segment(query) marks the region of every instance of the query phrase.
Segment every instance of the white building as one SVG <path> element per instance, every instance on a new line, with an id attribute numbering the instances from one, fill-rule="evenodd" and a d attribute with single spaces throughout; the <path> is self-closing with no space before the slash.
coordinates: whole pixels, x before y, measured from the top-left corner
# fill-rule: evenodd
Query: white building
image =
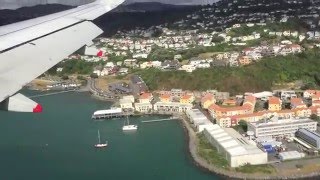
<path id="1" fill-rule="evenodd" d="M 198 132 L 202 132 L 204 129 L 208 124 L 212 124 L 204 114 L 198 109 L 190 109 L 192 110 L 188 110 L 187 109 L 186 114 L 190 121 L 194 126 L 196 128 Z"/>
<path id="2" fill-rule="evenodd" d="M 146 102 L 142 103 L 134 103 L 135 110 L 139 112 L 146 113 L 151 112 L 153 109 L 153 107 L 151 103 L 149 102 Z"/>
<path id="3" fill-rule="evenodd" d="M 304 153 L 300 153 L 297 151 L 288 151 L 286 152 L 281 152 L 279 153 L 279 157 L 281 161 L 296 159 L 300 159 L 306 156 L 305 155 Z"/>
<path id="4" fill-rule="evenodd" d="M 121 108 L 124 109 L 133 109 L 133 107 L 132 102 L 128 99 L 120 99 L 119 102 Z"/>
<path id="5" fill-rule="evenodd" d="M 204 128 L 204 133 L 206 137 L 211 144 L 216 147 L 219 153 L 223 155 L 228 162 L 231 167 L 238 167 L 247 164 L 257 165 L 260 164 L 266 164 L 268 161 L 267 153 L 258 148 L 253 141 L 247 139 L 242 136 L 232 128 L 228 128 L 222 129 L 219 125 L 215 124 L 211 124 Z"/>
<path id="6" fill-rule="evenodd" d="M 128 96 L 123 96 L 122 99 L 126 99 L 130 101 L 132 103 L 134 103 L 135 100 L 133 95 L 126 95 Z"/>
<path id="7" fill-rule="evenodd" d="M 176 102 L 158 102 L 154 104 L 154 111 L 156 111 L 165 113 L 177 113 L 186 112 L 188 110 L 192 109 L 193 104 L 187 104 Z"/>
<path id="8" fill-rule="evenodd" d="M 256 137 L 293 137 L 298 130 L 298 129 L 303 128 L 307 129 L 311 131 L 315 131 L 317 127 L 317 122 L 312 120 L 308 118 L 292 119 L 284 119 L 272 118 L 272 120 L 268 121 L 256 122 L 252 122 L 248 123 L 248 131 L 253 131 Z"/>

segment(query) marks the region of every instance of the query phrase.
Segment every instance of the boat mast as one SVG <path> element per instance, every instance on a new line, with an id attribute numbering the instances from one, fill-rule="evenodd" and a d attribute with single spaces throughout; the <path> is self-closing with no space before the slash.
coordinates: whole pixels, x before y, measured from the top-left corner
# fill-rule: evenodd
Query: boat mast
<path id="1" fill-rule="evenodd" d="M 98 129 L 98 139 L 100 145 L 100 133 Z"/>

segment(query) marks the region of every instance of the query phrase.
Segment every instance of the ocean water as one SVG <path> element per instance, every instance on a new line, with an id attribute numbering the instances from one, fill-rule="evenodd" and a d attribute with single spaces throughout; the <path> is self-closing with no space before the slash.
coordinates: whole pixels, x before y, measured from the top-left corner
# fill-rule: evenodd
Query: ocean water
<path id="1" fill-rule="evenodd" d="M 17 113 L 0 111 L 0 180 L 74 180 L 100 179 L 109 180 L 123 180 L 127 179 L 136 180 L 210 180 L 220 179 L 219 177 L 201 170 L 192 164 L 190 157 L 188 157 L 183 129 L 178 121 L 172 121 L 152 123 L 144 123 L 140 121 L 164 118 L 159 116 L 131 117 L 129 122 L 140 125 L 138 131 L 134 133 L 123 133 L 121 129 L 125 119 L 108 120 L 96 122 L 91 119 L 91 115 L 96 110 L 110 107 L 110 103 L 95 100 L 85 93 L 67 93 L 63 94 L 32 98 L 43 105 L 45 111 L 41 114 L 23 113 Z M 97 149 L 93 147 L 97 141 L 97 133 L 99 129 L 102 141 L 108 140 L 109 146 L 104 149 Z M 40 93 L 33 91 L 23 91 L 27 96 Z"/>

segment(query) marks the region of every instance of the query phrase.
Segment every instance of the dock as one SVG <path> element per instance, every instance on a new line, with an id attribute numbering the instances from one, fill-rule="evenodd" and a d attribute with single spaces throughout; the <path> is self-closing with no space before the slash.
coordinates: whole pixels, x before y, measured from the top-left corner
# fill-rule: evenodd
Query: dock
<path id="1" fill-rule="evenodd" d="M 179 118 L 171 117 L 173 118 L 161 119 L 154 120 L 140 121 L 143 123 L 147 123 L 158 122 L 167 121 L 176 120 Z"/>

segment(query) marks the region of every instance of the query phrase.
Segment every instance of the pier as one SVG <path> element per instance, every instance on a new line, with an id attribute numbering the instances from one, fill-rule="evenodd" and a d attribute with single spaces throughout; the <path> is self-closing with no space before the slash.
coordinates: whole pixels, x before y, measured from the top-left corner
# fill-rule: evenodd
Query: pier
<path id="1" fill-rule="evenodd" d="M 53 92 L 51 93 L 43 94 L 31 96 L 29 96 L 29 98 L 33 98 L 40 97 L 48 96 L 60 94 L 71 92 L 75 92 L 79 90 L 66 90 L 64 91 Z"/>
<path id="2" fill-rule="evenodd" d="M 143 123 L 149 123 L 158 122 L 167 121 L 176 120 L 179 118 L 175 117 L 170 117 L 172 118 L 160 119 L 154 120 L 140 121 Z"/>

